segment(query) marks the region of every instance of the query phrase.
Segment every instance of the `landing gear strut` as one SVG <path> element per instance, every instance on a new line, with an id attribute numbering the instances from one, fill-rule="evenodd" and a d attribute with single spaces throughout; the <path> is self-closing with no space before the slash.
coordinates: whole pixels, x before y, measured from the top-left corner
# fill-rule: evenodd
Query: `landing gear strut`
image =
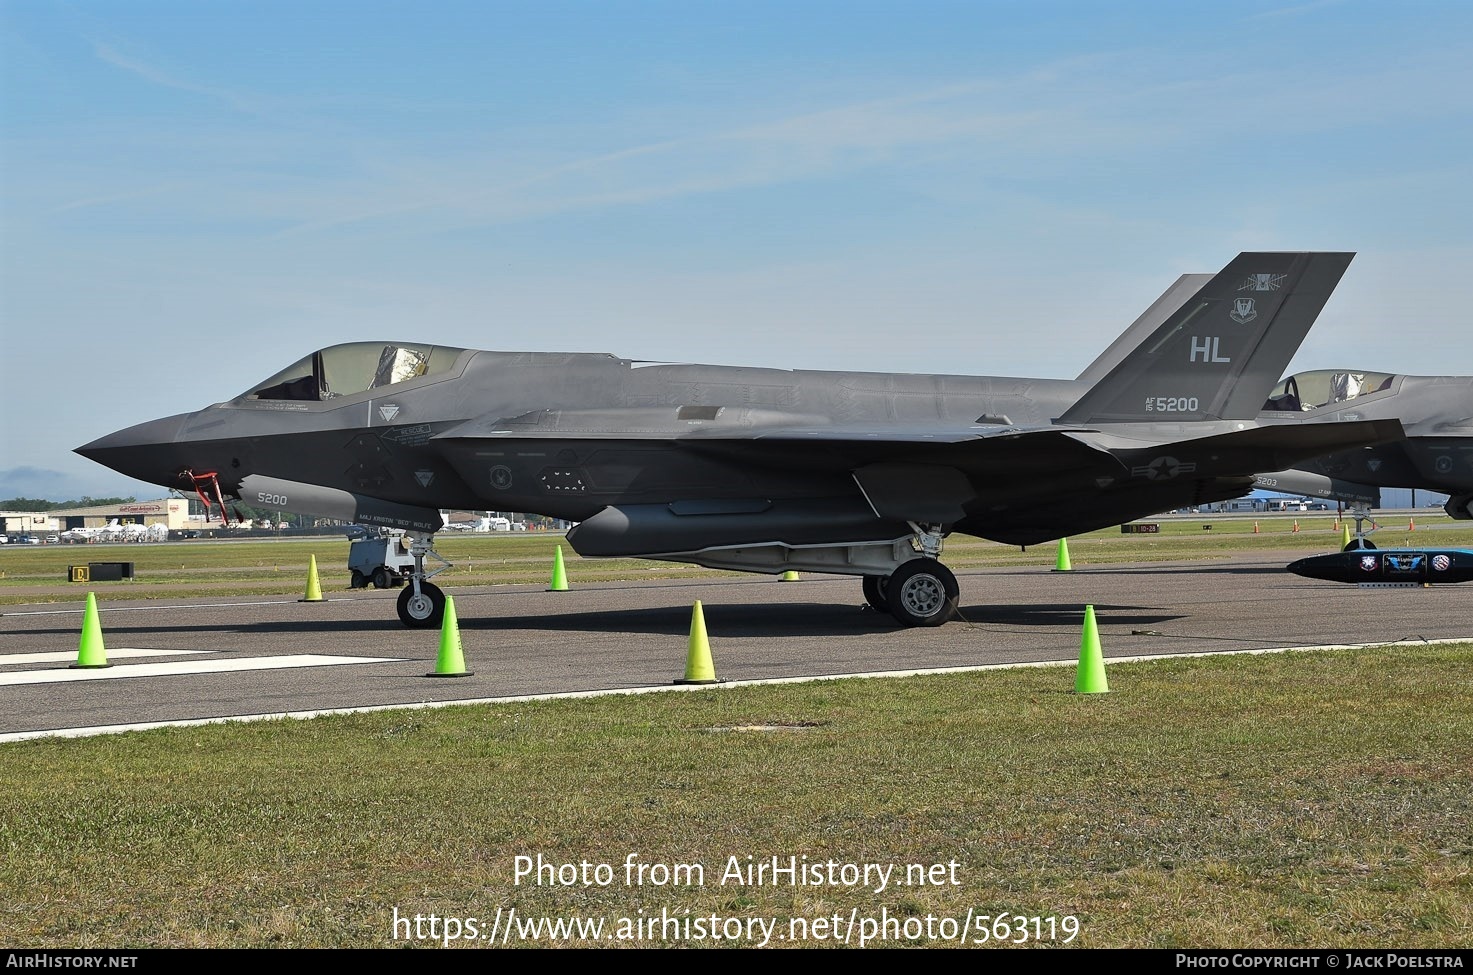
<path id="1" fill-rule="evenodd" d="M 450 567 L 450 563 L 432 549 L 433 534 L 412 531 L 407 534 L 411 541 L 410 552 L 415 561 L 408 583 L 399 595 L 397 602 L 398 615 L 405 626 L 412 628 L 432 628 L 442 626 L 446 602 L 446 596 L 440 588 L 430 583 L 428 579 Z M 426 555 L 441 563 L 440 567 L 429 573 L 425 573 L 424 562 Z"/>
<path id="2" fill-rule="evenodd" d="M 1366 521 L 1371 521 L 1372 530 L 1379 526 L 1371 519 L 1369 506 L 1364 504 L 1351 504 L 1350 513 L 1355 522 L 1355 530 L 1351 539 L 1345 547 L 1345 551 L 1368 549 L 1376 549 L 1376 545 L 1367 538 L 1369 533 L 1365 530 L 1364 525 Z"/>
<path id="3" fill-rule="evenodd" d="M 904 560 L 887 575 L 867 574 L 863 576 L 863 593 L 868 604 L 877 611 L 890 613 L 903 626 L 940 626 L 954 616 L 960 590 L 955 575 L 938 560 L 943 536 L 937 527 L 911 523 L 916 534 L 912 540 L 913 550 L 922 553 L 922 557 Z"/>

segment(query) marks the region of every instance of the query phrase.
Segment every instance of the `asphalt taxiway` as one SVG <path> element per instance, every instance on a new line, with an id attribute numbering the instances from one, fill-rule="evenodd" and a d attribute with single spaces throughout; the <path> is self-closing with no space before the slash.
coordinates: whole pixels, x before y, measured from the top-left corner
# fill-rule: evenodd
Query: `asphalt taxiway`
<path id="1" fill-rule="evenodd" d="M 85 671 L 67 667 L 77 654 L 84 595 L 75 602 L 11 606 L 0 615 L 0 740 L 51 731 L 547 694 L 668 686 L 684 672 L 692 605 L 701 600 L 718 678 L 734 681 L 969 667 L 1077 659 L 1084 605 L 1094 605 L 1106 657 L 1443 639 L 1473 639 L 1473 586 L 1370 590 L 1299 578 L 1284 571 L 1291 552 L 1197 562 L 1135 564 L 1052 572 L 1034 567 L 961 571 L 960 619 L 938 628 L 902 629 L 890 616 L 865 609 L 857 578 L 811 575 L 792 583 L 765 576 L 578 586 L 563 593 L 527 585 L 453 589 L 469 677 L 432 680 L 441 633 L 404 628 L 396 617 L 393 591 L 354 591 L 311 604 L 285 598 L 207 598 L 166 602 L 114 601 L 99 587 L 99 611 L 110 669 Z"/>

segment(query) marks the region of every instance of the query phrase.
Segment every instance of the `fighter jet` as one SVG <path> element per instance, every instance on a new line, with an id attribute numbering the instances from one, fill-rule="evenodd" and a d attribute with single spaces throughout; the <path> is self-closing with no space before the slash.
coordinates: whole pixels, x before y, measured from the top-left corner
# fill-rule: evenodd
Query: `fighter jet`
<path id="1" fill-rule="evenodd" d="M 1204 283 L 1178 282 L 1186 301 L 1164 295 L 1137 323 L 1141 341 L 1110 348 L 1077 380 L 808 371 L 633 361 L 612 355 L 485 351 L 411 342 L 360 342 L 318 350 L 227 402 L 124 429 L 78 448 L 78 452 L 131 477 L 199 494 L 223 509 L 228 500 L 406 530 L 416 565 L 398 603 L 399 618 L 411 628 L 439 625 L 445 598 L 424 568 L 445 509 L 521 510 L 579 523 L 567 540 L 584 557 L 637 557 L 772 574 L 793 570 L 860 575 L 868 603 L 908 626 L 941 625 L 955 613 L 957 578 L 940 560 L 946 536 L 955 531 L 1022 546 L 1044 542 L 1182 506 L 1235 498 L 1250 491 L 1256 473 L 1402 435 L 1396 420 L 1265 425 L 1256 420 L 1265 399 L 1354 256 L 1347 253 L 1243 253 Z"/>
<path id="2" fill-rule="evenodd" d="M 1380 488 L 1418 488 L 1450 495 L 1444 509 L 1455 519 L 1473 519 L 1473 376 L 1414 376 L 1362 370 L 1320 370 L 1299 373 L 1283 380 L 1271 393 L 1258 420 L 1266 426 L 1395 418 L 1402 423 L 1407 437 L 1403 440 L 1340 451 L 1295 465 L 1293 470 L 1264 473 L 1258 479 L 1258 486 L 1349 502 L 1360 526 L 1369 507 L 1379 503 Z M 1370 547 L 1359 530 L 1356 547 Z"/>

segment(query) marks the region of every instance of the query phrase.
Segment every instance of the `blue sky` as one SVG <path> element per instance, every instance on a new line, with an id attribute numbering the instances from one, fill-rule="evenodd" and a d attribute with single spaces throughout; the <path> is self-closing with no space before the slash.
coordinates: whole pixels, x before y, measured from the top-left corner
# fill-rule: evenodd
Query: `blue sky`
<path id="1" fill-rule="evenodd" d="M 1216 270 L 1241 250 L 1350 250 L 1359 253 L 1293 367 L 1473 374 L 1468 309 L 1473 300 L 1473 5 L 1465 2 L 753 2 L 70 2 L 0 1 L 0 338 L 0 496 L 161 495 L 70 454 L 71 448 L 124 425 L 225 400 L 321 345 L 392 337 L 491 349 L 606 351 L 637 358 L 811 368 L 1072 377 L 1180 273 Z"/>

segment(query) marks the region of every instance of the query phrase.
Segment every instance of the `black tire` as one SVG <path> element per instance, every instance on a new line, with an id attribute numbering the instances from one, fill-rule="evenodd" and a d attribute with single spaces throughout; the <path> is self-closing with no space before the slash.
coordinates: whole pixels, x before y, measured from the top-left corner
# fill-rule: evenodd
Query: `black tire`
<path id="1" fill-rule="evenodd" d="M 1378 547 L 1368 539 L 1358 538 L 1352 538 L 1348 544 L 1344 547 L 1343 551 L 1352 551 L 1365 549 L 1368 550 L 1374 550 Z"/>
<path id="2" fill-rule="evenodd" d="M 398 615 L 403 623 L 409 628 L 430 628 L 442 626 L 446 602 L 445 594 L 436 586 L 427 582 L 421 582 L 417 593 L 412 585 L 407 587 L 400 592 L 397 602 Z"/>
<path id="3" fill-rule="evenodd" d="M 373 572 L 372 580 L 374 587 L 378 589 L 386 589 L 392 587 L 392 580 L 389 575 L 388 570 L 384 567 L 380 567 Z"/>
<path id="4" fill-rule="evenodd" d="M 360 570 L 352 569 L 350 579 L 350 588 L 355 589 L 360 589 L 365 588 L 368 584 L 368 580 Z"/>
<path id="5" fill-rule="evenodd" d="M 888 613 L 890 609 L 886 596 L 886 591 L 888 584 L 888 577 L 877 575 L 865 575 L 862 581 L 863 592 L 866 602 L 877 612 Z"/>
<path id="6" fill-rule="evenodd" d="M 953 573 L 938 561 L 927 557 L 908 561 L 895 570 L 889 578 L 885 594 L 891 614 L 904 626 L 939 626 L 948 621 L 956 610 L 959 587 Z"/>

